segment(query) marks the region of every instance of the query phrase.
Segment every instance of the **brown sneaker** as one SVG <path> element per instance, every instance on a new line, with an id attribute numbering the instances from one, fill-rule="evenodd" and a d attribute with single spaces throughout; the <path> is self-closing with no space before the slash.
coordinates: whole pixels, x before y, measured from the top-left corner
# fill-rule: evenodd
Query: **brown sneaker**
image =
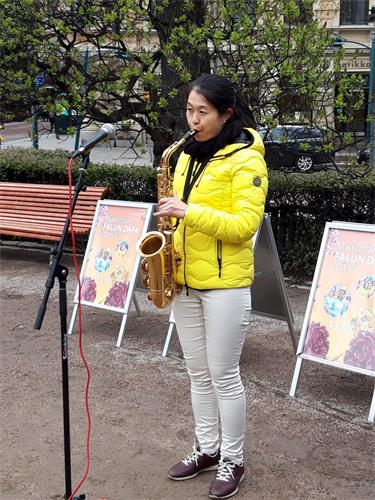
<path id="1" fill-rule="evenodd" d="M 180 462 L 173 466 L 168 473 L 168 477 L 173 480 L 185 480 L 196 477 L 200 473 L 206 471 L 217 470 L 220 457 L 220 450 L 217 451 L 216 454 L 212 455 L 201 453 L 199 448 L 194 445 L 193 448 L 193 452 Z"/>
<path id="2" fill-rule="evenodd" d="M 220 460 L 218 470 L 215 477 L 212 481 L 210 486 L 209 495 L 210 498 L 219 499 L 226 499 L 235 495 L 239 489 L 239 485 L 244 478 L 244 464 L 239 465 L 233 462 L 225 458 Z"/>

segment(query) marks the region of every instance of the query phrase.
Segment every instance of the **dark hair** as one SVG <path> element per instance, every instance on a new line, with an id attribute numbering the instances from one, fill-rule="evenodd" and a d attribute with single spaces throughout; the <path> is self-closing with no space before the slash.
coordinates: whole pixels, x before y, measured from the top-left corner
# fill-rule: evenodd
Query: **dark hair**
<path id="1" fill-rule="evenodd" d="M 227 79 L 221 76 L 212 74 L 203 74 L 189 84 L 186 93 L 187 98 L 192 90 L 194 90 L 201 95 L 222 114 L 230 108 L 233 110 L 233 116 L 227 122 L 228 126 L 232 122 L 240 122 L 242 127 L 249 127 L 256 128 L 256 122 L 252 112 L 245 96 L 241 94 L 234 84 Z"/>

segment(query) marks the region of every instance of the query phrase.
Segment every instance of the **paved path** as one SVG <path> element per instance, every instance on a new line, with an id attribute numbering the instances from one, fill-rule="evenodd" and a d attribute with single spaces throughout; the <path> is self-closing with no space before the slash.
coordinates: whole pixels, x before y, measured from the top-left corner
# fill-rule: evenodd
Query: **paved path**
<path id="1" fill-rule="evenodd" d="M 91 161 L 95 163 L 113 163 L 121 165 L 152 165 L 153 160 L 152 149 L 152 144 L 148 144 L 142 147 L 132 148 L 130 141 L 109 141 L 108 143 L 99 145 L 94 148 L 90 154 Z M 1 131 L 2 141 L 1 148 L 17 147 L 26 148 L 32 148 L 31 133 L 31 124 L 27 122 L 14 122 L 4 124 L 4 130 Z M 70 136 L 63 135 L 56 137 L 55 133 L 49 133 L 49 122 L 38 122 L 39 134 L 39 149 L 52 150 L 65 150 L 67 153 L 75 150 L 75 136 Z M 87 132 L 83 130 L 81 134 L 81 139 L 86 139 L 96 134 L 93 131 Z"/>

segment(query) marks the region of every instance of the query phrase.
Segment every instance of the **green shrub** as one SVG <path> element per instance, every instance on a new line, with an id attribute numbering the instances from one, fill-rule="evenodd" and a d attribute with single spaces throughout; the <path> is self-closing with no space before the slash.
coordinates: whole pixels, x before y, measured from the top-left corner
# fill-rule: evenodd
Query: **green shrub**
<path id="1" fill-rule="evenodd" d="M 42 184 L 68 184 L 68 163 L 67 152 L 60 150 L 54 151 L 14 148 L 0 150 L 0 181 L 37 183 Z M 119 200 L 151 202 L 156 201 L 156 170 L 148 166 L 126 166 L 111 164 L 100 164 L 90 163 L 85 173 L 85 183 L 89 186 L 106 186 L 110 189 L 109 198 Z M 73 163 L 73 182 L 78 179 L 80 161 L 76 159 Z"/>
<path id="2" fill-rule="evenodd" d="M 270 172 L 270 187 L 266 210 L 271 215 L 271 221 L 283 269 L 292 274 L 305 274 L 311 276 L 314 270 L 326 222 L 338 221 L 373 224 L 375 220 L 375 172 L 369 172 L 362 178 L 355 179 L 331 171 L 305 174 L 292 174 L 286 175 L 279 172 Z"/>

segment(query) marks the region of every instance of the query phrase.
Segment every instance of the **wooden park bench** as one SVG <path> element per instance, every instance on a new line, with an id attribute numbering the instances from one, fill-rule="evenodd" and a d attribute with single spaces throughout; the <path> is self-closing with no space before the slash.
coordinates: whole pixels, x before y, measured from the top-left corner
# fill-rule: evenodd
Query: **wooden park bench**
<path id="1" fill-rule="evenodd" d="M 64 185 L 36 184 L 5 182 L 0 182 L 0 235 L 6 235 L 32 239 L 55 241 L 59 240 L 69 212 L 69 187 Z M 75 234 L 79 236 L 89 235 L 98 199 L 99 201 L 109 189 L 105 187 L 89 187 L 84 191 L 80 192 L 73 216 L 73 223 Z"/>

